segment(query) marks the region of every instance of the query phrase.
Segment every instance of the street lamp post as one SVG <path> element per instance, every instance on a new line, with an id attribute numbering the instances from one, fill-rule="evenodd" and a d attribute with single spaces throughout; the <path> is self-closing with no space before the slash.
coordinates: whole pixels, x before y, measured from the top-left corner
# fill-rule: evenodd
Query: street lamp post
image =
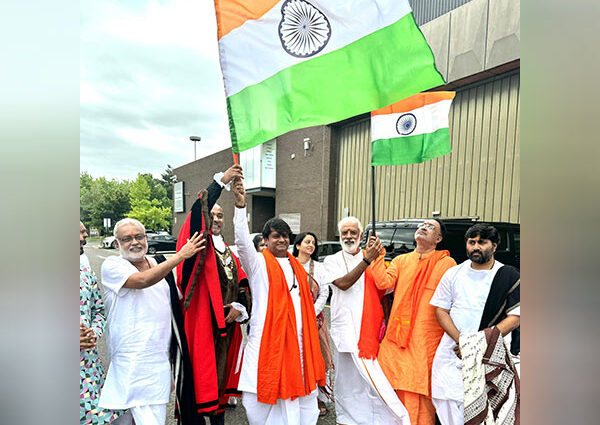
<path id="1" fill-rule="evenodd" d="M 201 137 L 199 136 L 190 136 L 189 138 L 193 143 L 194 141 L 194 160 L 196 160 L 196 146 L 197 142 L 201 141 Z"/>

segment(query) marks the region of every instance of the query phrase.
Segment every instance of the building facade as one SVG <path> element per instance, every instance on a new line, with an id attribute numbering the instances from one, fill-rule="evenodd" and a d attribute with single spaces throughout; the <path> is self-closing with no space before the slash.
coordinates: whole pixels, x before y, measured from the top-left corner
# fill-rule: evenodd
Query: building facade
<path id="1" fill-rule="evenodd" d="M 520 98 L 520 26 L 520 0 L 424 1 L 411 0 L 415 17 L 434 54 L 437 68 L 448 84 L 431 90 L 453 90 L 457 92 L 450 113 L 451 154 L 421 164 L 376 167 L 375 182 L 376 220 L 431 217 L 476 217 L 488 221 L 520 223 L 520 141 L 519 120 Z M 298 130 L 279 136 L 273 141 L 275 162 L 271 187 L 264 187 L 259 179 L 247 185 L 249 221 L 251 232 L 259 232 L 267 218 L 278 215 L 291 222 L 294 231 L 314 231 L 321 240 L 337 239 L 336 221 L 347 215 L 355 215 L 365 224 L 371 219 L 370 115 L 365 114 L 337 123 Z M 184 182 L 186 207 L 191 205 L 199 190 L 209 184 L 213 173 L 225 169 L 232 164 L 232 152 L 228 149 L 175 169 L 178 180 Z M 229 218 L 233 212 L 232 195 L 224 193 L 221 202 Z M 179 230 L 188 208 L 183 213 L 175 213 L 174 233 Z M 229 224 L 225 230 L 226 240 L 233 242 L 232 229 Z M 263 158 L 261 167 L 272 168 L 272 163 Z M 243 152 L 247 156 L 257 155 Z"/>

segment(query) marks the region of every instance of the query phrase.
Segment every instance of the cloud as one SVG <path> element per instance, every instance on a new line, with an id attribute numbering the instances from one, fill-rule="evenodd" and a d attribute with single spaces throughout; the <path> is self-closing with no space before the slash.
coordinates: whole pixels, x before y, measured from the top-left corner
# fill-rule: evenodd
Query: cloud
<path id="1" fill-rule="evenodd" d="M 190 134 L 202 136 L 202 142 L 198 144 L 198 158 L 230 147 L 230 142 L 222 78 L 219 65 L 214 11 L 212 1 L 175 0 L 168 2 L 86 2 L 82 3 L 80 90 L 80 169 L 96 176 L 105 176 L 109 178 L 135 178 L 138 172 L 149 172 L 158 176 L 168 165 L 179 166 L 193 160 L 193 145 L 189 138 Z"/>

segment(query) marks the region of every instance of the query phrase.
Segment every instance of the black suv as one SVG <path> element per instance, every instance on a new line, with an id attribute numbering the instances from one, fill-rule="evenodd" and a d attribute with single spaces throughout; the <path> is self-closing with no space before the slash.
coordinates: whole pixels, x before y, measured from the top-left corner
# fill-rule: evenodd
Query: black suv
<path id="1" fill-rule="evenodd" d="M 376 223 L 376 231 L 386 250 L 386 260 L 390 261 L 398 255 L 413 251 L 415 247 L 414 235 L 418 225 L 427 219 L 403 219 Z M 436 249 L 448 250 L 452 258 L 459 264 L 467 259 L 465 245 L 464 235 L 469 227 L 481 220 L 474 218 L 441 218 L 447 229 L 446 235 Z M 495 253 L 495 258 L 502 263 L 520 268 L 520 224 L 497 222 L 485 222 L 495 226 L 500 235 L 501 241 Z M 366 227 L 361 245 L 363 249 L 373 223 L 369 223 Z"/>

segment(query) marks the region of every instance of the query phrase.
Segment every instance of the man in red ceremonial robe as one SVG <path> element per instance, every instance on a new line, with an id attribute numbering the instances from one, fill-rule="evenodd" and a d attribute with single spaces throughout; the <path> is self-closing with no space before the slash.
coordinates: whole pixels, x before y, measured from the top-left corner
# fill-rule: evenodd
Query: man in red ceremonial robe
<path id="1" fill-rule="evenodd" d="M 238 260 L 222 239 L 223 211 L 216 203 L 223 188 L 229 189 L 229 183 L 235 178 L 243 178 L 240 165 L 233 165 L 224 173 L 217 173 L 210 187 L 200 193 L 179 233 L 177 246 L 183 245 L 195 231 L 206 236 L 207 246 L 202 255 L 196 255 L 177 266 L 177 285 L 170 284 L 174 326 L 174 336 L 171 350 L 177 402 L 176 411 L 178 423 L 183 425 L 204 423 L 204 416 L 208 416 L 212 425 L 224 423 L 225 404 L 230 396 L 239 396 L 237 385 L 239 378 L 239 366 L 236 372 L 242 336 L 239 323 L 247 319 L 246 303 L 247 280 Z"/>

